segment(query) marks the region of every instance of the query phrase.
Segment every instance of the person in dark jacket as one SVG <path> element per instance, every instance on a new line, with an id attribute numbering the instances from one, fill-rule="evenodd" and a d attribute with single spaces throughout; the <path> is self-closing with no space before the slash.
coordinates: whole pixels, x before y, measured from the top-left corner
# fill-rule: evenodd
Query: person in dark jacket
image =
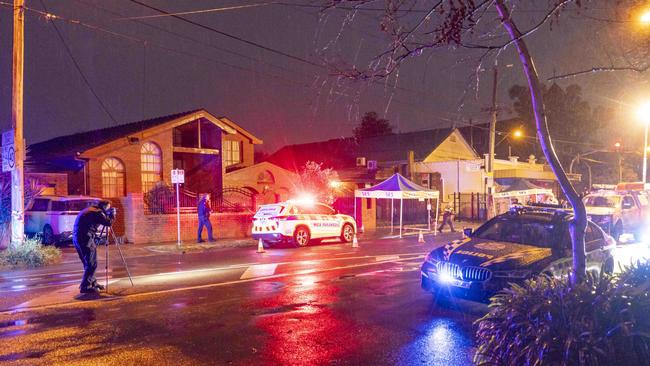
<path id="1" fill-rule="evenodd" d="M 198 217 L 199 223 L 197 237 L 197 242 L 200 243 L 205 242 L 202 239 L 202 235 L 203 227 L 207 227 L 208 237 L 208 241 L 214 241 L 212 229 L 212 226 L 210 222 L 211 207 L 210 206 L 210 194 L 206 194 L 200 199 L 198 206 Z"/>
<path id="2" fill-rule="evenodd" d="M 438 230 L 441 233 L 445 225 L 449 225 L 450 229 L 451 232 L 455 232 L 455 230 L 453 224 L 454 214 L 453 209 L 449 206 L 447 206 L 444 211 L 443 213 L 443 217 L 442 222 Z"/>
<path id="3" fill-rule="evenodd" d="M 76 218 L 73 230 L 73 242 L 84 268 L 84 272 L 80 286 L 80 293 L 97 293 L 105 288 L 96 281 L 95 274 L 97 267 L 97 244 L 95 240 L 100 226 L 111 226 L 115 218 L 115 211 L 110 206 L 110 202 L 106 201 L 100 201 L 100 202 L 81 211 Z"/>

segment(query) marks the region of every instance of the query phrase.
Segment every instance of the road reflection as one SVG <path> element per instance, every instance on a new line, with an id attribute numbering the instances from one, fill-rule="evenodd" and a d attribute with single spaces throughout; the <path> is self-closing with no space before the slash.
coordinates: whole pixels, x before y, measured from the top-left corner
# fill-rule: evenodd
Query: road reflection
<path id="1" fill-rule="evenodd" d="M 254 308 L 261 313 L 254 324 L 268 335 L 263 345 L 262 358 L 269 361 L 268 364 L 294 365 L 311 365 L 335 363 L 358 351 L 358 342 L 355 338 L 355 324 L 345 317 L 331 308 L 332 304 L 338 300 L 339 288 L 328 281 L 320 282 L 321 278 L 317 275 L 310 274 L 296 277 L 294 281 L 279 291 L 273 296 L 257 303 Z"/>
<path id="2" fill-rule="evenodd" d="M 468 365 L 472 364 L 472 353 L 467 351 L 473 347 L 473 343 L 472 339 L 473 335 L 472 330 L 467 327 L 460 324 L 468 322 L 462 322 L 457 319 L 446 317 L 434 317 L 429 321 L 420 325 L 417 329 L 420 336 L 401 350 L 398 359 L 400 365 L 421 364 L 426 361 L 426 365 Z"/>

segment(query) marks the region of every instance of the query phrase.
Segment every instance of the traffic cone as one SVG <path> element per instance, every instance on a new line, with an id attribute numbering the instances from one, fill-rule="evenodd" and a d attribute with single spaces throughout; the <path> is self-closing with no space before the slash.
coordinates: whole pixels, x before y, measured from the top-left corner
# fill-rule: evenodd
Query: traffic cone
<path id="1" fill-rule="evenodd" d="M 262 239 L 261 238 L 258 240 L 258 244 L 257 253 L 265 253 L 265 251 Z"/>
<path id="2" fill-rule="evenodd" d="M 418 243 L 425 243 L 425 242 L 422 230 L 419 231 L 418 239 Z"/>
<path id="3" fill-rule="evenodd" d="M 352 248 L 359 248 L 359 245 L 356 233 L 355 233 L 353 237 L 352 246 Z"/>

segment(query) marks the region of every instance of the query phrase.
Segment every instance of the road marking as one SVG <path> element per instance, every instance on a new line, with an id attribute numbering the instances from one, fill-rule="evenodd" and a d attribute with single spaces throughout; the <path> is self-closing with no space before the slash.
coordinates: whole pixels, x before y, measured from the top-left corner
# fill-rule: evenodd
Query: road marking
<path id="1" fill-rule="evenodd" d="M 249 266 L 239 279 L 246 279 L 260 277 L 266 277 L 274 274 L 279 264 L 263 264 L 259 265 Z"/>
<path id="2" fill-rule="evenodd" d="M 109 297 L 82 301 L 77 300 L 54 304 L 34 306 L 22 306 L 30 303 L 28 302 L 9 309 L 0 311 L 0 315 L 9 315 L 22 312 L 30 311 L 41 310 L 94 303 L 105 301 L 114 301 L 156 295 L 211 288 L 258 281 L 281 278 L 305 274 L 309 274 L 334 271 L 344 269 L 358 268 L 390 263 L 397 263 L 412 260 L 415 258 L 405 258 L 403 259 L 392 260 L 377 262 L 372 262 L 327 268 L 305 270 L 288 273 L 275 274 L 264 277 L 257 277 L 210 284 L 190 286 L 163 290 L 151 291 L 119 296 L 117 297 L 113 296 Z M 115 283 L 121 280 L 127 280 L 125 277 L 121 279 L 115 279 Z"/>
<path id="3" fill-rule="evenodd" d="M 384 255 L 382 256 L 376 256 L 375 259 L 377 261 L 382 261 L 391 260 L 400 259 L 400 256 L 398 255 Z"/>

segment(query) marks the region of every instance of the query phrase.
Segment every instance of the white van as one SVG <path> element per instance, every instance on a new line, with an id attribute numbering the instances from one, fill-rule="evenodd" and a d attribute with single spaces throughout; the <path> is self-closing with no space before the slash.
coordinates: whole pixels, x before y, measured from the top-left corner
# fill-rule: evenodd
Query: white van
<path id="1" fill-rule="evenodd" d="M 43 245 L 57 244 L 72 239 L 72 234 L 74 223 L 79 212 L 87 207 L 97 203 L 102 200 L 100 198 L 85 196 L 39 196 L 33 200 L 33 204 L 25 211 L 25 233 L 29 235 L 41 235 Z"/>

